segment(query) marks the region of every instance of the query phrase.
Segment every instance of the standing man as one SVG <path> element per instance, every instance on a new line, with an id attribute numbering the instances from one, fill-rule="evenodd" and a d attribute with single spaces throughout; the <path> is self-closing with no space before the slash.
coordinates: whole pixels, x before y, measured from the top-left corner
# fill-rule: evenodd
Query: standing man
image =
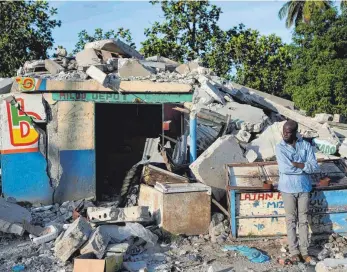
<path id="1" fill-rule="evenodd" d="M 308 254 L 309 241 L 308 240 L 308 221 L 309 193 L 312 188 L 310 174 L 317 172 L 319 168 L 313 149 L 309 143 L 297 138 L 298 125 L 295 121 L 289 120 L 283 125 L 283 139 L 276 147 L 276 155 L 278 163 L 280 179 L 278 189 L 282 195 L 286 217 L 287 234 L 290 253 L 292 257 L 292 262 L 298 262 L 302 260 L 308 264 L 312 259 Z M 300 246 L 296 234 L 297 227 L 298 223 Z"/>

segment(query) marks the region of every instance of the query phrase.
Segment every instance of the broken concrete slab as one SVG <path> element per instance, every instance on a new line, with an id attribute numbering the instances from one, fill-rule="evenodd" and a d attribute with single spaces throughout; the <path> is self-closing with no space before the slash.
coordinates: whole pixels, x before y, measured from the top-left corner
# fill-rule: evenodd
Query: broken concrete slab
<path id="1" fill-rule="evenodd" d="M 177 62 L 161 56 L 152 56 L 154 57 L 150 57 L 146 58 L 146 61 L 154 62 L 159 63 L 164 63 L 165 65 L 165 69 L 171 72 L 175 71 L 176 67 L 177 67 L 181 64 Z"/>
<path id="2" fill-rule="evenodd" d="M 114 74 L 106 74 L 95 66 L 90 66 L 86 72 L 89 76 L 98 82 L 103 86 L 107 88 L 109 88 L 115 91 L 119 91 L 120 89 L 120 84 L 121 82 L 119 78 Z"/>
<path id="3" fill-rule="evenodd" d="M 21 236 L 23 235 L 25 230 L 24 229 L 22 225 L 17 223 L 11 223 L 5 220 L 2 220 L 0 217 L 0 232 L 10 233 L 15 234 Z"/>
<path id="4" fill-rule="evenodd" d="M 224 105 L 225 104 L 225 100 L 223 96 L 216 86 L 214 86 L 212 82 L 208 80 L 200 79 L 200 76 L 199 78 L 201 85 L 201 87 L 200 88 L 213 98 L 216 101 Z"/>
<path id="5" fill-rule="evenodd" d="M 126 242 L 125 243 L 115 244 L 109 244 L 106 249 L 107 252 L 122 253 L 126 253 L 130 245 L 130 243 Z"/>
<path id="6" fill-rule="evenodd" d="M 26 209 L 22 207 L 17 204 L 11 202 L 7 202 L 4 198 L 0 198 L 0 219 L 10 223 L 14 223 L 23 224 L 24 222 L 25 221 L 30 223 L 32 218 L 31 213 Z"/>
<path id="7" fill-rule="evenodd" d="M 102 40 L 89 43 L 85 43 L 85 49 L 89 49 L 91 48 L 97 50 L 103 50 L 119 54 L 120 55 L 130 58 L 135 57 L 133 58 L 141 59 L 145 58 L 136 50 L 130 46 L 118 39 L 108 39 L 106 40 Z"/>
<path id="8" fill-rule="evenodd" d="M 166 67 L 166 64 L 164 63 L 152 61 L 147 61 L 148 60 L 144 61 L 140 61 L 139 63 L 143 65 L 144 66 L 145 66 L 149 67 L 154 68 L 165 71 Z"/>
<path id="9" fill-rule="evenodd" d="M 102 64 L 102 59 L 100 58 L 99 57 L 94 49 L 85 49 L 77 53 L 75 59 L 76 57 L 77 66 L 82 67 L 87 67 L 95 65 L 99 65 Z"/>
<path id="10" fill-rule="evenodd" d="M 247 152 L 251 152 L 249 151 L 252 150 L 257 154 L 257 159 L 262 159 L 266 161 L 275 159 L 275 153 L 276 145 L 281 142 L 282 138 L 282 132 L 285 121 L 281 122 L 277 122 L 272 125 L 268 127 L 260 134 L 258 138 L 253 140 L 246 148 Z"/>
<path id="11" fill-rule="evenodd" d="M 43 60 L 35 60 L 31 61 L 26 61 L 23 66 L 23 69 L 25 73 L 29 73 L 39 71 L 45 70 L 45 61 Z"/>
<path id="12" fill-rule="evenodd" d="M 47 70 L 53 75 L 59 74 L 61 72 L 65 70 L 63 67 L 54 61 L 50 59 L 46 59 L 45 62 L 45 66 L 46 70 Z"/>
<path id="13" fill-rule="evenodd" d="M 197 179 L 199 181 L 203 183 L 212 187 L 212 192 L 218 202 L 224 195 L 225 193 L 225 170 L 224 165 L 230 163 L 243 162 L 247 162 L 246 158 L 243 156 L 243 152 L 240 147 L 236 139 L 231 135 L 226 135 L 219 138 L 192 163 L 189 167 Z"/>
<path id="14" fill-rule="evenodd" d="M 118 208 L 114 207 L 106 208 L 99 207 L 99 208 L 95 207 L 91 207 L 87 208 L 87 212 L 88 218 L 92 223 L 103 222 L 146 222 L 151 221 L 151 217 L 149 213 L 148 207 L 144 206 L 132 206 L 134 207 Z"/>
<path id="15" fill-rule="evenodd" d="M 212 104 L 208 106 L 203 106 L 199 107 L 200 111 L 203 109 L 208 109 L 211 111 L 216 112 L 221 115 L 223 115 L 226 120 L 229 115 L 231 118 L 231 123 L 235 124 L 236 129 L 245 131 L 250 132 L 254 132 L 258 133 L 262 131 L 265 126 L 268 122 L 268 116 L 262 111 L 264 110 L 245 104 L 240 104 L 236 102 L 227 102 L 224 106 L 217 104 Z"/>
<path id="16" fill-rule="evenodd" d="M 333 121 L 333 115 L 331 114 L 321 113 L 315 114 L 315 117 L 313 118 L 315 121 L 320 123 L 323 124 L 329 121 Z"/>
<path id="17" fill-rule="evenodd" d="M 78 250 L 88 239 L 92 231 L 92 229 L 88 221 L 82 217 L 80 217 L 74 221 L 61 237 L 58 237 L 55 244 L 55 256 L 64 262 L 68 260 L 76 250 Z"/>
<path id="18" fill-rule="evenodd" d="M 91 235 L 87 243 L 80 250 L 81 254 L 94 253 L 98 259 L 102 259 L 104 255 L 106 249 L 111 239 L 107 232 L 104 231 L 98 227 Z"/>
<path id="19" fill-rule="evenodd" d="M 201 67 L 201 62 L 200 64 L 199 60 L 195 60 L 184 64 L 179 65 L 175 70 L 177 72 L 182 75 L 185 75 L 198 68 Z"/>
<path id="20" fill-rule="evenodd" d="M 334 145 L 336 150 L 340 142 L 338 138 L 332 129 L 326 123 L 322 125 L 311 118 L 303 115 L 284 106 L 279 103 L 272 100 L 259 95 L 251 89 L 240 85 L 236 89 L 237 84 L 233 83 L 229 83 L 225 90 L 233 96 L 247 103 L 254 103 L 266 108 L 272 111 L 277 112 L 284 116 L 297 122 L 315 131 L 319 134 L 319 140 L 330 143 L 327 145 Z"/>
<path id="21" fill-rule="evenodd" d="M 0 94 L 5 94 L 10 93 L 11 88 L 13 83 L 13 79 L 11 78 L 0 78 Z"/>
<path id="22" fill-rule="evenodd" d="M 136 77 L 146 77 L 151 75 L 155 72 L 141 64 L 138 60 L 132 59 L 118 59 L 118 74 L 121 78 Z"/>

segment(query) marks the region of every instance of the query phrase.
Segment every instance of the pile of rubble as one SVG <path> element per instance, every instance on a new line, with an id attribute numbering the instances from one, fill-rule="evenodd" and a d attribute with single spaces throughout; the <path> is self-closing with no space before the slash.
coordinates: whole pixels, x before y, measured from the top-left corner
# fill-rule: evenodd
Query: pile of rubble
<path id="1" fill-rule="evenodd" d="M 18 71 L 18 76 L 41 78 L 64 81 L 96 81 L 104 87 L 122 93 L 121 82 L 128 81 L 180 83 L 188 85 L 194 93 L 192 102 L 186 103 L 173 109 L 185 114 L 184 133 L 176 139 L 164 136 L 166 144 L 162 146 L 160 139 L 147 139 L 143 160 L 130 169 L 125 179 L 121 194 L 126 203 L 121 208 L 120 201 L 101 204 L 85 200 L 73 201 L 47 206 L 32 207 L 27 210 L 9 200 L 0 202 L 8 211 L 0 211 L 0 230 L 18 235 L 29 233 L 33 246 L 38 248 L 41 257 L 53 258 L 51 263 L 66 269 L 65 261 L 74 259 L 74 272 L 85 271 L 85 266 L 96 265 L 95 271 L 103 271 L 104 266 L 114 270 L 144 271 L 153 267 L 161 271 L 184 271 L 179 262 L 175 263 L 172 256 L 162 251 L 168 236 L 163 230 L 158 228 L 158 224 L 148 206 L 138 204 L 142 183 L 162 191 L 173 189 L 169 184 L 198 184 L 203 183 L 212 189 L 214 203 L 222 210 L 224 214 L 215 214 L 207 219 L 210 224 L 208 236 L 194 237 L 202 242 L 210 240 L 214 243 L 224 243 L 230 234 L 229 215 L 218 202 L 225 196 L 225 164 L 275 160 L 275 145 L 280 142 L 284 120 L 291 119 L 299 123 L 300 136 L 314 143 L 319 158 L 347 155 L 347 145 L 344 141 L 347 134 L 347 126 L 342 123 L 343 119 L 340 115 L 319 114 L 314 118 L 307 117 L 302 112 L 295 109 L 293 102 L 230 82 L 216 76 L 210 69 L 204 68 L 199 60 L 181 64 L 160 56 L 145 58 L 134 49 L 120 41 L 111 39 L 86 44 L 85 49 L 73 57 L 68 57 L 65 49 L 58 47 L 55 59 L 28 61 Z M 339 259 L 344 253 L 334 251 L 337 245 L 346 243 L 339 238 L 334 239 L 321 255 Z M 7 79 L 0 81 L 0 94 L 9 92 L 13 82 Z M 152 165 L 151 171 L 156 172 L 151 176 L 143 173 L 149 169 L 145 167 L 140 179 L 137 175 L 139 166 Z M 190 164 L 189 153 L 194 154 L 194 144 L 191 140 L 196 137 L 188 132 L 196 133 L 197 159 Z M 195 252 L 186 258 L 201 262 L 199 255 Z M 20 260 L 10 265 L 31 265 Z M 196 128 L 189 127 L 194 119 L 198 120 Z M 197 190 L 201 191 L 209 189 L 196 185 Z M 45 271 L 37 267 L 32 271 Z"/>

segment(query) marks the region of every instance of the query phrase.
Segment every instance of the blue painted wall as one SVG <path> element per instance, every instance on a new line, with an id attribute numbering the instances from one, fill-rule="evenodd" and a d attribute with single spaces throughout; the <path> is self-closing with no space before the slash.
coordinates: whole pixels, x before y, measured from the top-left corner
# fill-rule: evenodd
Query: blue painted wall
<path id="1" fill-rule="evenodd" d="M 89 197 L 95 197 L 95 150 L 61 150 L 60 153 L 60 163 L 63 171 L 59 185 L 56 190 L 54 194 L 54 201 L 59 203 L 69 200 L 76 200 Z"/>
<path id="2" fill-rule="evenodd" d="M 50 185 L 50 182 L 46 172 L 47 164 L 45 159 L 40 152 L 33 152 L 31 153 L 26 153 L 4 154 L 1 155 L 2 183 L 2 189 L 5 197 L 13 197 L 18 201 L 41 202 L 39 203 L 50 204 L 52 201 L 52 197 L 53 191 Z"/>

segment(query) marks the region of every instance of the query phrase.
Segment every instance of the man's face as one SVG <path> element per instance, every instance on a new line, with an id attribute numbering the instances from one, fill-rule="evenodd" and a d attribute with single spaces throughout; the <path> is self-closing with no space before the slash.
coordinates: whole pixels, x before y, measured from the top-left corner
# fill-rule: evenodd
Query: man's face
<path id="1" fill-rule="evenodd" d="M 283 140 L 287 143 L 293 143 L 296 138 L 296 135 L 297 131 L 293 128 L 289 126 L 284 126 L 283 129 Z"/>

